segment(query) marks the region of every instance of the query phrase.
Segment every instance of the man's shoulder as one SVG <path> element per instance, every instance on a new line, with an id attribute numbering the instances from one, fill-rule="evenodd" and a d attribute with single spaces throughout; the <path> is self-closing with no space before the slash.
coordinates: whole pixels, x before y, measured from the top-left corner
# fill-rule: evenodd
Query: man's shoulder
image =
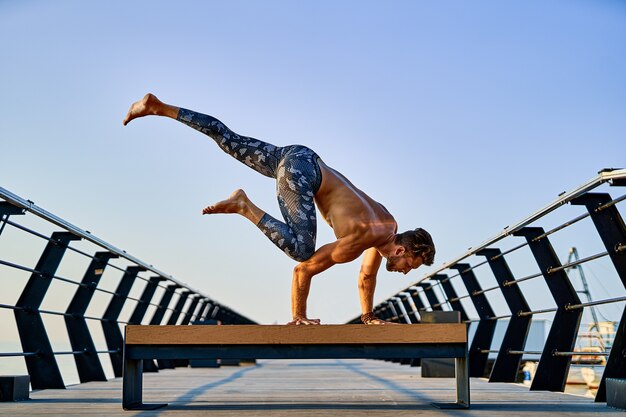
<path id="1" fill-rule="evenodd" d="M 344 238 L 362 250 L 377 246 L 385 242 L 395 234 L 396 226 L 393 224 L 382 224 L 378 222 L 374 222 L 370 224 L 363 223 L 356 225 L 350 234 Z"/>

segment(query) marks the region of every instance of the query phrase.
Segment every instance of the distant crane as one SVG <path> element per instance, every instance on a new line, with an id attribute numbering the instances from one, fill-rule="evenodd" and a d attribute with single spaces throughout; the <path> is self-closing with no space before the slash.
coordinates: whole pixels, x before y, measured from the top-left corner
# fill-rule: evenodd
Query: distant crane
<path id="1" fill-rule="evenodd" d="M 576 290 L 577 293 L 585 294 L 589 303 L 592 300 L 587 281 L 583 270 L 582 265 L 578 264 L 573 266 L 566 268 L 566 272 L 571 269 L 576 269 L 581 279 L 583 286 L 583 290 Z M 593 324 L 589 330 L 591 330 L 594 328 L 599 332 L 600 330 L 599 323 L 595 306 L 591 306 L 590 309 L 593 319 Z M 573 257 L 574 261 L 579 261 L 579 256 L 576 247 L 571 247 L 569 250 L 567 264 L 571 263 Z"/>

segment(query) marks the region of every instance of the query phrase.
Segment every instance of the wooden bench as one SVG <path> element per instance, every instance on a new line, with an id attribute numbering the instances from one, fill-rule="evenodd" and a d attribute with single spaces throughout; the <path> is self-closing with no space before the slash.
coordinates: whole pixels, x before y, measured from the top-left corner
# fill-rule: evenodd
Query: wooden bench
<path id="1" fill-rule="evenodd" d="M 288 359 L 361 359 L 428 358 L 455 358 L 456 380 L 456 403 L 433 403 L 440 408 L 470 408 L 469 376 L 467 361 L 467 333 L 465 324 L 445 324 L 424 324 L 384 326 L 349 325 L 294 326 L 278 325 L 169 326 L 141 325 L 126 325 L 124 352 L 123 387 L 123 406 L 124 410 L 155 409 L 168 404 L 144 404 L 142 400 L 142 368 L 144 359 L 206 359 L 223 358 Z"/>

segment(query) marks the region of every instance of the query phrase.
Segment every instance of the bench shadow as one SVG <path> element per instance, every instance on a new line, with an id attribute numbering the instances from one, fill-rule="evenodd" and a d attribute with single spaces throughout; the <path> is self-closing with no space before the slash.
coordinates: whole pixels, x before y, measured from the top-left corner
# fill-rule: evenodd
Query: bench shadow
<path id="1" fill-rule="evenodd" d="M 436 411 L 439 416 L 457 416 L 467 412 L 466 410 L 441 410 L 436 408 L 430 403 L 405 403 L 399 404 L 363 403 L 359 404 L 330 402 L 320 403 L 252 403 L 214 404 L 202 402 L 193 402 L 191 403 L 172 403 L 164 409 L 175 411 L 230 411 L 234 412 L 259 411 L 300 411 L 304 410 L 311 411 L 335 410 L 370 411 Z M 540 413 L 544 415 L 548 413 L 573 413 L 585 416 L 594 413 L 623 413 L 623 411 L 609 408 L 602 404 L 591 404 L 583 403 L 573 404 L 524 402 L 526 403 L 502 403 L 494 404 L 482 403 L 472 404 L 469 411 L 474 412 L 530 413 Z"/>
<path id="2" fill-rule="evenodd" d="M 85 403 L 92 404 L 103 403 L 107 403 L 120 404 L 120 398 L 42 398 L 31 398 L 27 400 L 20 401 L 20 403 L 29 404 L 51 404 L 74 403 L 78 404 Z"/>
<path id="3" fill-rule="evenodd" d="M 313 403 L 252 403 L 214 404 L 199 402 L 179 404 L 172 403 L 165 409 L 174 410 L 183 410 L 192 411 L 196 410 L 211 411 L 277 411 L 292 410 L 296 411 L 303 410 L 385 410 L 391 411 L 424 410 L 436 409 L 430 404 L 414 403 L 398 404 L 362 403 L 360 404 L 335 402 Z"/>
<path id="4" fill-rule="evenodd" d="M 211 389 L 234 381 L 242 377 L 247 373 L 253 370 L 261 368 L 263 364 L 258 364 L 255 366 L 242 369 L 237 371 L 225 378 L 205 384 L 188 391 L 182 396 L 180 396 L 172 402 L 180 401 L 183 398 L 188 399 L 189 395 L 192 399 Z M 134 415 L 137 416 L 152 416 L 160 414 L 165 409 L 159 409 L 157 410 L 144 411 Z M 166 409 L 172 409 L 169 405 Z"/>
<path id="5" fill-rule="evenodd" d="M 370 373 L 362 369 L 361 370 L 361 365 L 345 362 L 338 359 L 337 363 L 352 372 L 367 378 L 388 389 L 402 394 L 408 398 L 417 402 L 430 404 L 430 402 L 441 401 L 441 398 L 435 399 L 415 389 L 412 390 L 402 386 L 392 381 Z M 452 396 L 449 401 L 454 403 L 454 389 L 452 389 Z"/>
<path id="6" fill-rule="evenodd" d="M 623 411 L 607 407 L 605 403 L 582 402 L 564 403 L 561 402 L 557 403 L 551 401 L 541 402 L 514 402 L 492 403 L 484 402 L 472 403 L 471 410 L 475 411 L 529 413 L 540 413 L 544 415 L 550 413 L 579 413 L 583 415 L 587 415 L 591 413 L 623 413 Z"/>

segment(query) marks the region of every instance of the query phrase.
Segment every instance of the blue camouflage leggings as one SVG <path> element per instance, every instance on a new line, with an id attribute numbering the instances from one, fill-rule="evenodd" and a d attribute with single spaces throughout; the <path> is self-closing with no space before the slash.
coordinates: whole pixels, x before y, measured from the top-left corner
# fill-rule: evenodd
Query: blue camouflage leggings
<path id="1" fill-rule="evenodd" d="M 321 184 L 321 172 L 317 161 L 319 157 L 309 148 L 299 145 L 280 147 L 252 138 L 236 134 L 214 117 L 180 108 L 177 120 L 211 137 L 223 151 L 265 176 L 276 179 L 276 184 L 278 203 L 285 222 L 280 221 L 265 213 L 257 226 L 275 245 L 293 259 L 301 262 L 311 257 L 315 250 L 316 236 L 316 216 L 314 196 Z"/>

